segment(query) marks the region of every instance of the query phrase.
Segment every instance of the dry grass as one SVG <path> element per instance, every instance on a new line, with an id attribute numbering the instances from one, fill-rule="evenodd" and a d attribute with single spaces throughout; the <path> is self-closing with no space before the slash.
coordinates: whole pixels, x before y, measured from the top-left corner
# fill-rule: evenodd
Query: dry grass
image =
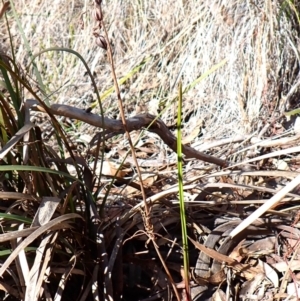
<path id="1" fill-rule="evenodd" d="M 261 118 L 273 114 L 273 108 L 283 108 L 284 98 L 296 82 L 298 55 L 297 23 L 284 11 L 288 4 L 282 4 L 278 1 L 222 1 L 176 1 L 160 3 L 155 1 L 150 3 L 125 1 L 121 4 L 114 1 L 106 1 L 103 5 L 106 22 L 113 47 L 118 76 L 122 78 L 146 58 L 151 58 L 142 69 L 121 87 L 125 93 L 125 102 L 128 115 L 135 114 L 136 106 L 146 106 L 146 110 L 155 111 L 154 100 L 159 100 L 158 112 L 167 109 L 162 116 L 167 123 L 173 124 L 177 106 L 172 101 L 177 92 L 178 80 L 182 79 L 183 87 L 187 87 L 214 65 L 220 63 L 223 59 L 227 59 L 226 65 L 215 72 L 186 93 L 184 111 L 190 121 L 186 126 L 187 133 L 196 125 L 196 120 L 201 119 L 206 122 L 207 132 L 205 138 L 220 138 L 249 133 L 261 127 Z M 79 52 L 88 63 L 98 83 L 98 88 L 102 93 L 113 85 L 105 53 L 96 46 L 92 35 L 93 29 L 92 4 L 87 2 L 51 1 L 34 1 L 30 6 L 16 0 L 15 4 L 27 38 L 34 53 L 50 47 L 69 47 Z M 71 53 L 49 52 L 41 56 L 38 64 L 52 102 L 66 103 L 86 107 L 95 96 L 83 66 Z M 16 59 L 26 67 L 28 58 L 21 39 L 14 29 L 14 40 L 17 50 Z M 104 101 L 107 116 L 117 115 L 116 100 L 114 96 Z M 11 19 L 11 25 L 16 29 L 16 23 Z M 7 41 L 7 34 L 1 38 Z"/>
<path id="2" fill-rule="evenodd" d="M 282 112 L 299 107 L 299 5 L 292 2 L 264 0 L 250 1 L 103 1 L 104 18 L 112 46 L 118 79 L 129 77 L 121 86 L 126 113 L 128 118 L 144 111 L 159 115 L 171 130 L 175 130 L 177 110 L 177 87 L 180 79 L 185 87 L 183 113 L 185 140 L 194 147 L 236 164 L 235 170 L 218 170 L 213 166 L 194 160 L 185 160 L 184 187 L 188 211 L 189 235 L 195 239 L 191 245 L 192 293 L 194 301 L 213 296 L 225 301 L 225 293 L 240 300 L 272 298 L 299 298 L 299 293 L 292 292 L 299 275 L 299 191 L 297 187 L 275 203 L 245 230 L 231 239 L 230 232 L 299 174 L 299 130 L 283 116 Z M 42 122 L 38 120 L 35 129 L 26 119 L 22 125 L 19 118 L 24 111 L 13 108 L 4 88 L 0 95 L 1 113 L 8 116 L 1 131 L 0 168 L 21 165 L 8 173 L 1 174 L 0 183 L 1 212 L 12 213 L 22 219 L 10 221 L 7 215 L 1 216 L 1 250 L 5 259 L 0 271 L 5 277 L 0 283 L 1 297 L 11 300 L 76 300 L 104 300 L 112 292 L 115 301 L 123 295 L 125 300 L 174 299 L 174 288 L 185 298 L 180 267 L 182 261 L 175 156 L 153 133 L 145 132 L 139 138 L 140 130 L 132 133 L 151 211 L 150 222 L 154 229 L 148 228 L 135 168 L 129 156 L 115 180 L 111 180 L 128 149 L 128 142 L 121 133 L 105 133 L 111 137 L 105 140 L 102 175 L 100 176 L 100 162 L 94 166 L 95 150 L 88 145 L 98 129 L 86 123 L 70 121 L 58 125 L 50 113 L 45 127 L 67 130 L 67 141 L 61 131 L 62 147 L 53 136 L 51 141 L 40 141 Z M 44 52 L 35 60 L 45 86 L 44 94 L 36 78 L 21 32 L 21 27 L 34 54 L 51 47 L 71 48 L 81 54 L 91 69 L 100 92 L 106 117 L 120 118 L 115 94 L 108 92 L 113 86 L 110 68 L 105 51 L 96 46 L 93 35 L 94 23 L 92 3 L 60 0 L 27 2 L 18 0 L 14 3 L 21 25 L 8 13 L 8 22 L 11 29 L 15 58 L 40 100 L 70 105 L 84 109 L 93 106 L 93 113 L 100 113 L 93 105 L 97 97 L 83 64 L 72 53 L 57 51 Z M 8 31 L 0 32 L 2 50 L 11 55 Z M 26 141 L 13 137 L 20 128 L 35 135 Z M 22 100 L 32 97 L 32 91 L 23 87 Z M 5 140 L 14 141 L 5 154 Z M 153 246 L 147 239 L 153 234 L 157 245 Z M 169 271 L 162 267 L 161 261 L 166 261 Z M 40 168 L 52 168 L 53 175 Z M 102 208 L 105 198 L 108 204 Z M 14 250 L 9 257 L 9 248 Z M 77 142 L 77 149 L 71 148 Z"/>

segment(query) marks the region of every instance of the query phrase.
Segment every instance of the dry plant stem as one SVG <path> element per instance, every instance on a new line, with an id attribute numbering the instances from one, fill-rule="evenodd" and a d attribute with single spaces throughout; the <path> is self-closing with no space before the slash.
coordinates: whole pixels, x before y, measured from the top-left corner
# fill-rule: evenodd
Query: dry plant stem
<path id="1" fill-rule="evenodd" d="M 135 153 L 134 145 L 133 144 L 128 130 L 123 107 L 123 103 L 121 97 L 116 75 L 115 70 L 111 47 L 110 45 L 108 36 L 106 28 L 102 17 L 100 21 L 100 26 L 102 25 L 105 34 L 105 38 L 107 46 L 107 51 L 108 55 L 111 65 L 111 70 L 113 75 L 114 83 L 118 100 L 118 103 L 120 111 L 122 123 L 127 138 L 129 143 L 132 155 L 137 171 L 140 182 L 141 190 L 144 203 L 145 211 L 145 219 L 144 219 L 146 230 L 153 243 L 153 244 L 156 249 L 157 253 L 161 260 L 167 272 L 169 272 L 163 261 L 160 252 L 157 248 L 154 240 L 153 227 L 150 222 L 150 213 L 146 199 L 145 191 L 143 186 L 143 182 L 140 169 L 137 160 Z M 180 300 L 180 297 L 173 280 L 169 273 L 169 277 L 173 286 L 176 297 L 178 301 Z M 99 11 L 101 16 L 103 16 L 101 4 L 101 1 L 95 0 L 95 4 Z M 175 146 L 176 148 L 176 143 Z"/>
<path id="2" fill-rule="evenodd" d="M 298 287 L 296 279 L 294 279 L 295 277 L 293 272 L 292 274 L 292 270 L 291 268 L 292 264 L 295 260 L 295 258 L 298 253 L 300 245 L 297 242 L 297 246 L 293 253 L 288 263 L 286 259 L 286 263 L 287 267 L 282 280 L 281 284 L 279 288 L 279 293 L 278 291 L 279 296 L 282 296 L 284 293 L 286 286 L 287 285 L 289 276 L 290 276 L 293 278 L 295 287 Z M 296 296 L 299 301 L 299 294 L 297 288 L 295 291 L 297 296 Z M 280 300 L 280 298 L 277 299 Z"/>
<path id="3" fill-rule="evenodd" d="M 294 146 L 296 147 L 291 147 L 289 148 L 276 151 L 260 156 L 250 159 L 244 161 L 233 165 L 232 164 L 231 168 L 236 168 L 236 167 L 257 161 L 260 161 L 265 159 L 277 157 L 288 154 L 292 153 L 296 153 L 300 152 L 300 146 Z"/>
<path id="4" fill-rule="evenodd" d="M 109 42 L 108 34 L 104 23 L 102 19 L 101 23 L 105 34 L 105 38 L 107 43 L 107 51 L 111 66 L 112 76 L 113 74 L 114 85 L 115 87 L 118 100 L 118 103 L 120 111 L 122 123 L 125 131 L 125 134 L 128 140 L 130 147 L 133 159 L 135 163 L 136 168 L 140 183 L 143 200 L 145 204 L 145 208 L 146 216 L 147 218 L 149 215 L 149 210 L 148 205 L 146 202 L 146 196 L 143 184 L 143 182 L 140 169 L 137 160 L 134 147 L 128 130 L 127 127 L 124 109 L 122 99 L 121 99 L 119 87 L 115 71 L 114 63 L 113 59 L 111 46 Z M 100 3 L 99 7 L 101 14 L 102 15 L 103 15 L 102 10 L 101 4 Z"/>
<path id="5" fill-rule="evenodd" d="M 296 135 L 290 137 L 286 137 L 272 140 L 272 139 L 261 140 L 259 139 L 255 139 L 255 137 L 254 137 L 251 139 L 252 147 L 271 147 L 282 146 L 286 146 L 289 144 L 293 144 L 300 138 L 300 134 L 296 134 Z"/>
<path id="6" fill-rule="evenodd" d="M 263 205 L 255 211 L 247 218 L 238 225 L 230 234 L 232 238 L 236 236 L 238 234 L 245 229 L 260 217 L 268 210 L 278 203 L 288 193 L 298 185 L 300 184 L 300 175 L 299 175 L 270 199 Z"/>
<path id="7" fill-rule="evenodd" d="M 231 138 L 227 138 L 218 140 L 210 141 L 200 141 L 192 144 L 192 147 L 196 148 L 200 151 L 203 151 L 218 147 L 228 144 L 231 144 L 239 142 L 243 142 L 251 137 L 249 136 L 238 136 Z"/>
<path id="8" fill-rule="evenodd" d="M 153 243 L 154 247 L 166 272 L 169 278 L 174 291 L 177 298 L 177 300 L 181 300 L 180 296 L 179 295 L 178 291 L 172 276 L 159 250 L 158 247 L 154 241 Z"/>

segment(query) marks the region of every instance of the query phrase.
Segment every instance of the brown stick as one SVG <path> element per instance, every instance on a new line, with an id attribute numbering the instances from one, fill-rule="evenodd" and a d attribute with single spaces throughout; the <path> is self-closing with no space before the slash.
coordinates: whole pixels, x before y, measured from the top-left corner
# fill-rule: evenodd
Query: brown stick
<path id="1" fill-rule="evenodd" d="M 122 121 L 100 116 L 101 115 L 86 112 L 85 110 L 79 109 L 71 106 L 59 104 L 53 104 L 50 108 L 53 114 L 79 120 L 100 128 L 113 132 L 125 132 Z M 175 153 L 177 149 L 177 140 L 162 120 L 150 114 L 146 113 L 147 114 L 141 114 L 127 119 L 127 127 L 129 132 L 143 128 L 146 128 L 148 131 L 156 133 Z M 182 150 L 186 158 L 193 158 L 218 165 L 222 167 L 227 167 L 231 164 L 225 160 L 205 154 L 185 145 L 182 145 Z M 44 111 L 43 108 L 39 106 L 37 101 L 30 99 L 26 100 L 26 104 L 33 109 L 39 111 Z"/>

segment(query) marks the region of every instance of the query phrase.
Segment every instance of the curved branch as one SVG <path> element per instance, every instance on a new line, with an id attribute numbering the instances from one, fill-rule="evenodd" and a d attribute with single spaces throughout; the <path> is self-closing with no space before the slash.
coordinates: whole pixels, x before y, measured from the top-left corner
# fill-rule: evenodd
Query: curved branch
<path id="1" fill-rule="evenodd" d="M 108 131 L 125 132 L 121 120 L 112 119 L 80 109 L 68 105 L 54 104 L 50 107 L 52 114 L 80 120 L 96 127 L 108 130 Z M 177 149 L 177 140 L 162 120 L 150 114 L 147 113 L 143 114 L 137 115 L 126 120 L 128 132 L 145 128 L 149 131 L 156 133 L 175 153 Z M 182 145 L 182 151 L 187 158 L 193 158 L 218 165 L 222 167 L 226 167 L 230 165 L 228 161 L 212 156 L 208 155 L 198 151 L 193 148 L 186 145 Z M 36 100 L 28 99 L 26 102 L 26 107 L 39 111 L 45 111 Z"/>

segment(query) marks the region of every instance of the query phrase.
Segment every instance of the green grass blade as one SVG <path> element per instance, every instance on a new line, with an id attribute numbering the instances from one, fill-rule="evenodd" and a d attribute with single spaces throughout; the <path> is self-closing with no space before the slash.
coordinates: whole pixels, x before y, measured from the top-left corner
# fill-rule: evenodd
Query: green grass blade
<path id="1" fill-rule="evenodd" d="M 97 87 L 95 80 L 90 69 L 88 65 L 82 56 L 77 52 L 71 49 L 62 47 L 51 47 L 44 50 L 43 50 L 32 56 L 30 65 L 31 64 L 34 63 L 35 59 L 44 53 L 53 51 L 62 52 L 67 52 L 72 54 L 79 58 L 79 59 L 83 64 L 85 67 L 88 74 L 89 75 L 93 85 L 95 92 L 97 96 L 97 100 L 99 105 L 100 110 L 103 124 L 104 124 L 104 119 L 103 108 L 101 103 L 101 99 Z M 60 137 L 61 136 L 57 135 L 58 144 L 59 144 L 61 148 L 62 150 L 62 144 L 60 141 Z M 101 165 L 103 161 L 103 153 L 105 152 L 101 152 L 102 157 L 101 158 Z M 95 164 L 94 171 L 95 171 L 97 161 L 97 157 L 95 160 Z M 79 170 L 78 169 L 75 161 L 75 167 L 77 171 Z M 78 171 L 78 176 L 80 174 Z M 99 170 L 102 170 L 102 166 L 101 169 Z M 98 176 L 101 177 L 101 175 Z"/>
<path id="2" fill-rule="evenodd" d="M 13 251 L 14 250 L 10 250 L 6 249 L 7 250 L 1 250 L 0 253 L 0 257 L 6 256 L 10 255 Z M 28 247 L 23 250 L 26 252 L 34 252 L 38 249 L 35 247 Z"/>
<path id="3" fill-rule="evenodd" d="M 10 214 L 4 213 L 0 213 L 0 218 L 3 219 L 8 220 L 12 220 L 19 221 L 23 223 L 30 224 L 32 223 L 32 219 L 17 215 Z"/>
<path id="4" fill-rule="evenodd" d="M 187 294 L 187 300 L 190 300 L 189 273 L 189 263 L 188 244 L 188 240 L 186 220 L 185 209 L 184 197 L 183 186 L 183 178 L 182 155 L 182 144 L 181 125 L 182 103 L 182 84 L 180 81 L 179 88 L 179 96 L 177 124 L 177 150 L 178 172 L 179 195 L 180 211 L 180 215 L 182 235 L 183 247 L 184 269 L 184 276 L 185 286 Z"/>
<path id="5" fill-rule="evenodd" d="M 59 175 L 80 183 L 83 185 L 84 185 L 84 183 L 80 181 L 75 177 L 74 177 L 69 174 L 64 172 L 51 169 L 43 167 L 35 166 L 15 165 L 1 165 L 0 168 L 0 172 L 5 171 L 29 171 L 46 173 Z"/>
<path id="6" fill-rule="evenodd" d="M 17 114 L 19 123 L 23 123 L 23 116 L 20 111 L 21 103 L 21 101 L 15 88 L 11 80 L 11 77 L 9 76 L 9 72 L 11 71 L 11 75 L 13 74 L 16 75 L 13 71 L 10 70 L 9 66 L 6 65 L 4 61 L 3 61 L 0 56 L 0 73 L 2 74 L 5 84 L 6 87 L 10 96 Z"/>
<path id="7" fill-rule="evenodd" d="M 228 59 L 225 58 L 220 62 L 219 63 L 214 65 L 208 70 L 200 76 L 190 84 L 184 89 L 183 94 L 187 92 L 194 87 L 200 82 L 204 79 L 208 77 L 209 75 L 213 73 L 217 70 L 223 66 L 227 63 Z"/>
<path id="8" fill-rule="evenodd" d="M 293 116 L 299 114 L 300 114 L 300 108 L 299 108 L 292 110 L 288 112 L 287 112 L 282 113 L 286 116 Z"/>

